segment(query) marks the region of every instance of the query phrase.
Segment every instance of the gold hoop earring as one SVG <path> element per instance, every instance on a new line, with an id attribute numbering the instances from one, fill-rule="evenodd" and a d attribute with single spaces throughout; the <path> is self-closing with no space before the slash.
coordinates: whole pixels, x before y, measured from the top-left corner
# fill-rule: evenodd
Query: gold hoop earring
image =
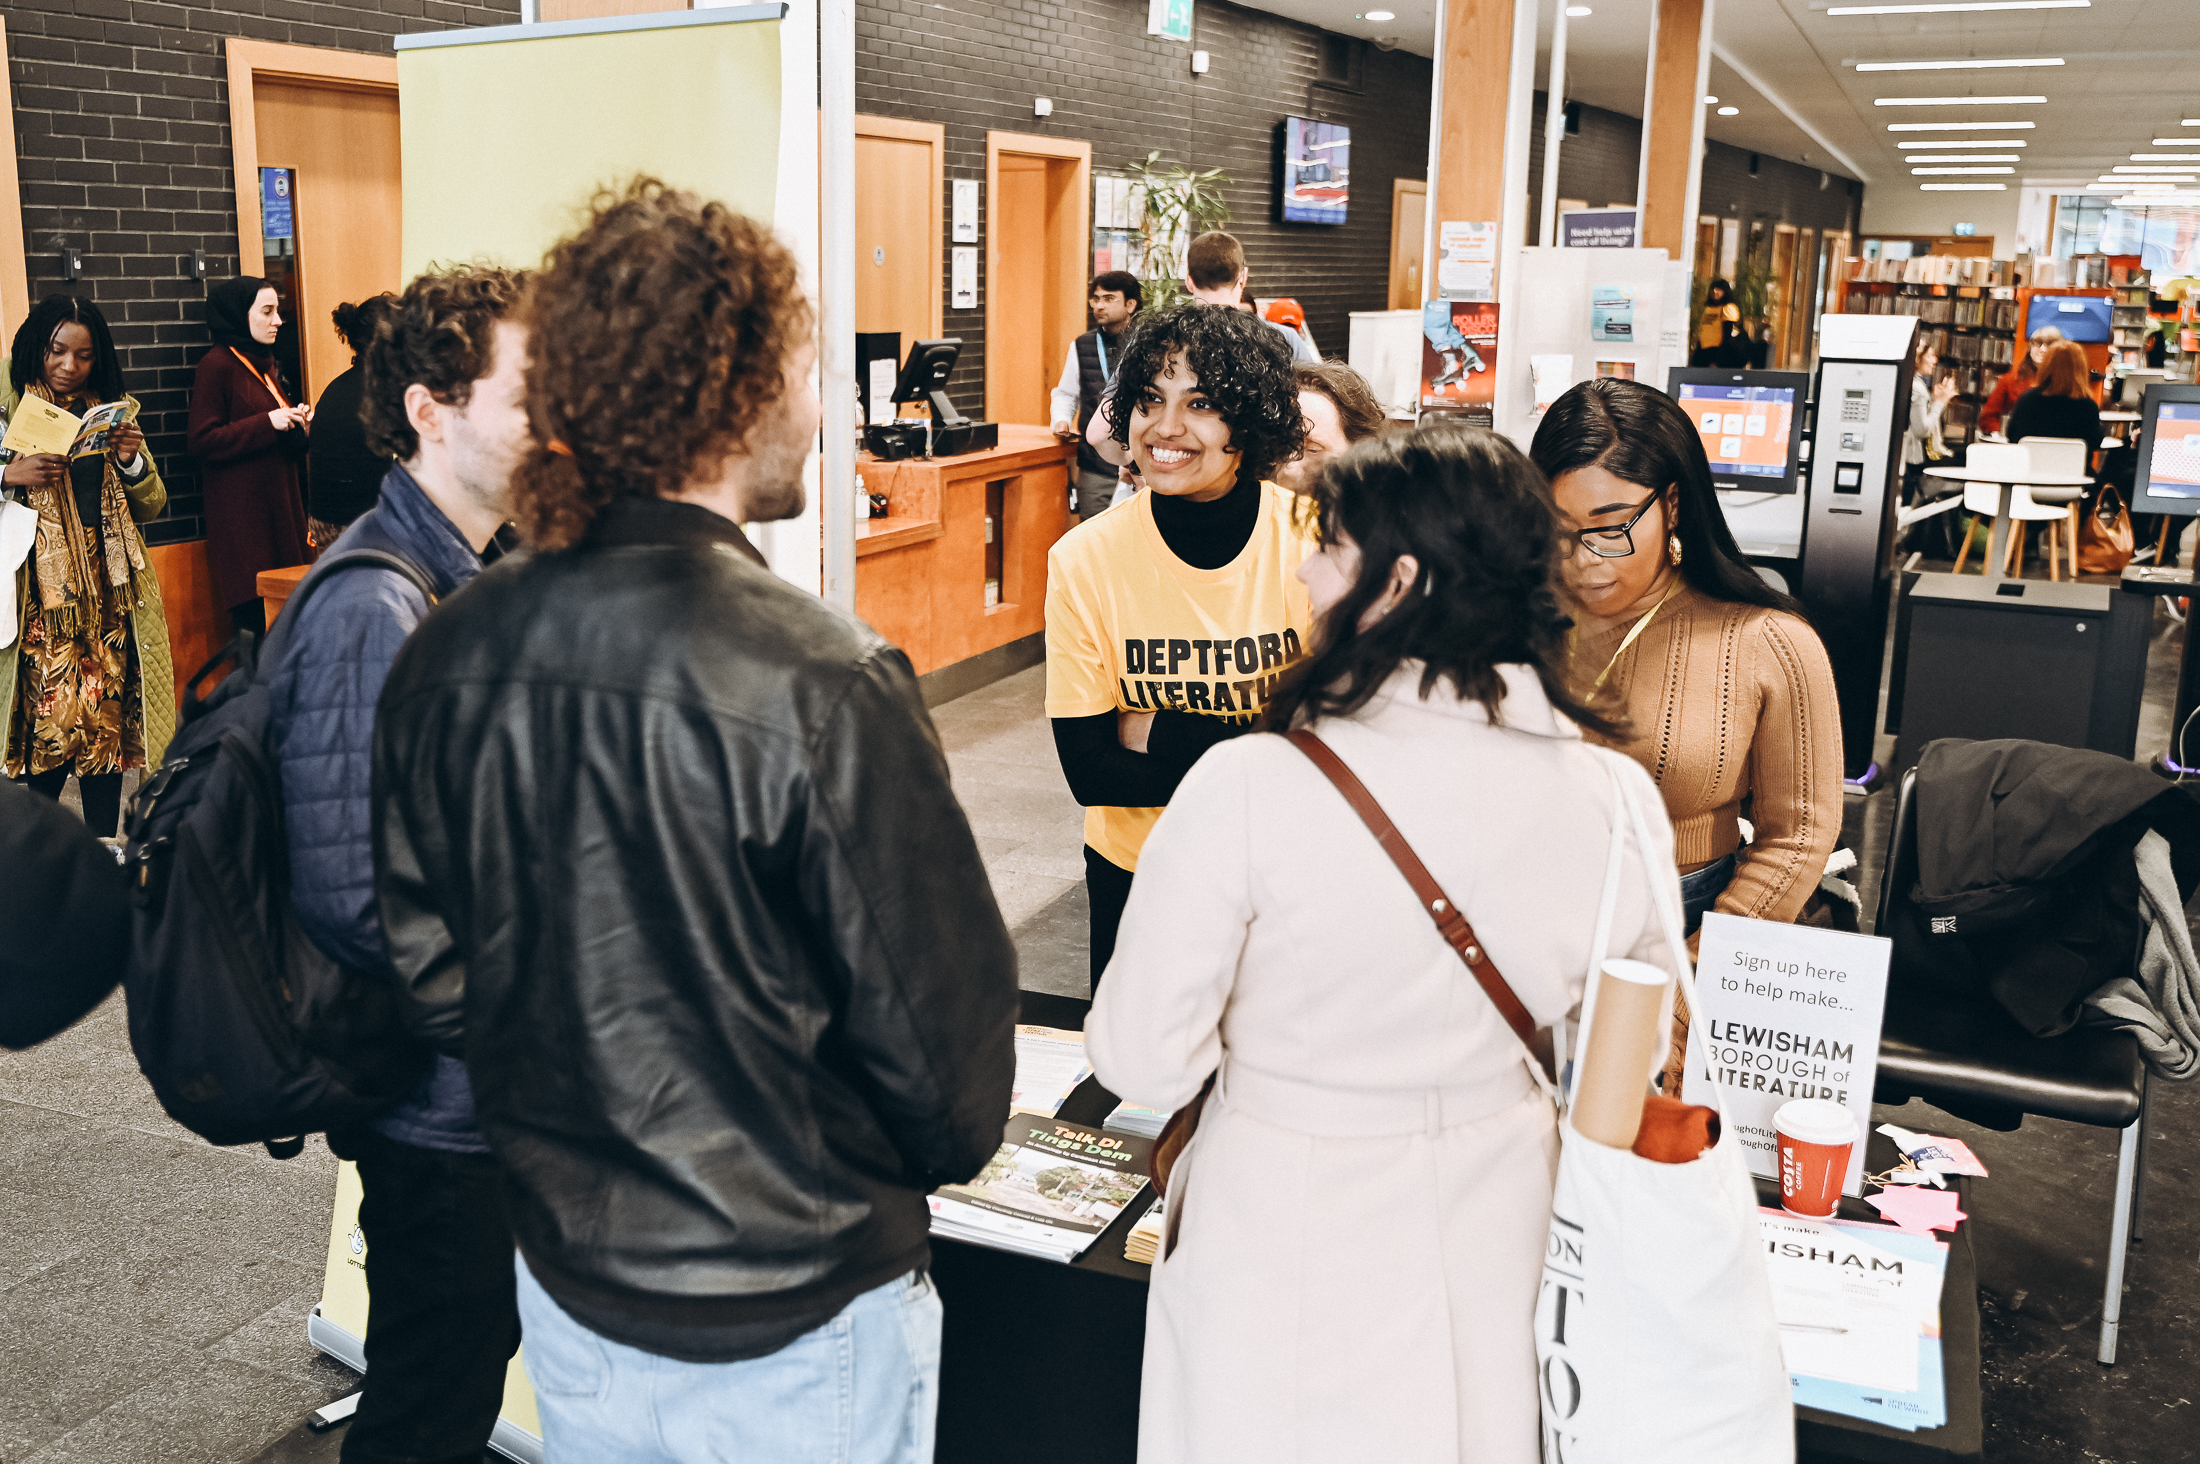
<path id="1" fill-rule="evenodd" d="M 1677 533 L 1669 535 L 1668 547 L 1671 564 L 1677 566 L 1681 564 L 1683 556 L 1683 547 Z"/>

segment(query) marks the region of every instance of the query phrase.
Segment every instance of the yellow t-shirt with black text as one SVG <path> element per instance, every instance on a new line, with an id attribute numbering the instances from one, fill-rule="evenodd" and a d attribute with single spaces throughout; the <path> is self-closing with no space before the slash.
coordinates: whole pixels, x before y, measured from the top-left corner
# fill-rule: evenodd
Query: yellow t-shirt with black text
<path id="1" fill-rule="evenodd" d="M 1264 482 L 1260 512 L 1249 541 L 1234 561 L 1216 570 L 1198 570 L 1173 555 L 1153 519 L 1150 490 L 1069 531 L 1049 552 L 1046 617 L 1047 669 L 1046 714 L 1051 718 L 1073 718 L 1120 710 L 1170 710 L 1250 721 L 1266 702 L 1284 665 L 1302 656 L 1312 621 L 1308 597 L 1295 571 L 1316 547 L 1293 515 L 1294 494 Z M 1090 807 L 1085 814 L 1085 842 L 1123 870 L 1135 870 L 1139 849 L 1159 816 L 1160 808 Z"/>

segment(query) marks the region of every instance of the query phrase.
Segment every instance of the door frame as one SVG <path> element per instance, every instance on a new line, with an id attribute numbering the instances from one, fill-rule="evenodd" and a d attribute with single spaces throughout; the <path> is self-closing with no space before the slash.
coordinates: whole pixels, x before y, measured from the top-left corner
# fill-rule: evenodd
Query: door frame
<path id="1" fill-rule="evenodd" d="M 944 297 L 947 287 L 943 241 L 945 229 L 944 124 L 861 114 L 855 115 L 855 136 L 918 142 L 929 147 L 932 179 L 928 235 L 934 285 L 930 293 L 929 316 L 929 338 L 940 339 L 944 330 Z M 989 179 L 992 156 L 989 150 Z"/>
<path id="2" fill-rule="evenodd" d="M 999 160 L 1003 154 L 1075 161 L 1079 166 L 1079 185 L 1074 194 L 1077 213 L 1064 248 L 1065 276 L 1089 277 L 1091 260 L 1091 143 L 1071 139 L 989 130 L 986 135 L 986 189 L 983 205 L 986 270 L 984 316 L 987 343 L 999 339 L 1009 326 L 1000 317 L 996 293 L 992 287 L 999 265 L 999 232 L 994 214 L 998 194 Z M 1065 337 L 1071 341 L 1082 332 L 1086 316 L 1084 292 L 1059 303 L 1060 323 L 1070 325 Z M 985 383 L 986 419 L 998 421 L 1006 403 L 1001 401 L 989 358 Z"/>
<path id="3" fill-rule="evenodd" d="M 9 337 L 21 324 L 31 309 L 27 271 L 11 78 L 4 16 L 0 18 L 0 107 L 4 107 L 4 115 L 0 115 L 0 317 L 4 317 Z"/>
<path id="4" fill-rule="evenodd" d="M 1396 272 L 1401 241 L 1402 197 L 1416 193 L 1424 197 L 1424 225 L 1426 221 L 1426 198 L 1428 187 L 1426 179 L 1393 178 L 1389 259 L 1391 277 L 1388 282 L 1388 309 L 1417 309 L 1422 302 L 1418 298 L 1407 305 L 1399 305 L 1400 293 L 1405 285 Z M 1422 289 L 1416 293 L 1425 295 L 1427 269 L 1425 257 L 1422 262 Z"/>
<path id="5" fill-rule="evenodd" d="M 385 92 L 395 96 L 399 85 L 396 56 L 378 56 L 317 47 L 265 42 L 231 37 L 225 40 L 240 275 L 263 275 L 265 269 L 258 172 L 255 82 L 260 79 L 338 90 Z"/>

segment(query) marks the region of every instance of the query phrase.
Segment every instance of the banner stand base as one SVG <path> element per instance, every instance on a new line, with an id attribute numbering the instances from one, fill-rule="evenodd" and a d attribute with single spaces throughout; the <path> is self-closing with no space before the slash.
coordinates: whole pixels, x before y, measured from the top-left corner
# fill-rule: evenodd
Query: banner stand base
<path id="1" fill-rule="evenodd" d="M 355 1371 L 364 1374 L 366 1367 L 363 1339 L 325 1317 L 317 1304 L 308 1316 L 307 1331 L 309 1343 L 316 1349 Z M 488 1443 L 491 1450 L 517 1464 L 544 1464 L 543 1440 L 503 1417 L 499 1417 Z"/>

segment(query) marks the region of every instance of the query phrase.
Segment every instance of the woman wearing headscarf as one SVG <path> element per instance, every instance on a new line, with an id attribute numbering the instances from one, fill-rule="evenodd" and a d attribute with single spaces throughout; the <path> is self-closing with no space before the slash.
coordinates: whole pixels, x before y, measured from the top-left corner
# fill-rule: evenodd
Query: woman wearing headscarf
<path id="1" fill-rule="evenodd" d="M 243 277 L 216 285 L 208 296 L 208 322 L 215 346 L 199 362 L 189 417 L 187 446 L 202 464 L 208 558 L 218 593 L 238 627 L 264 631 L 264 610 L 256 588 L 259 571 L 304 563 L 310 559 L 305 510 L 295 464 L 306 455 L 310 412 L 281 381 L 273 347 L 281 320 L 275 287 L 259 277 Z"/>
<path id="2" fill-rule="evenodd" d="M 30 552 L 12 576 L 13 621 L 0 627 L 0 768 L 47 798 L 58 800 L 72 771 L 77 776 L 85 824 L 100 838 L 117 835 L 124 772 L 158 765 L 173 731 L 175 686 L 161 592 L 137 525 L 164 509 L 167 493 L 134 419 L 110 427 L 102 450 L 76 455 L 26 454 L 0 468 L 5 494 L 36 518 Z M 37 397 L 79 417 L 100 404 L 126 400 L 120 364 L 106 321 L 90 299 L 55 293 L 27 314 L 0 369 L 0 415 L 13 415 L 25 397 Z"/>

